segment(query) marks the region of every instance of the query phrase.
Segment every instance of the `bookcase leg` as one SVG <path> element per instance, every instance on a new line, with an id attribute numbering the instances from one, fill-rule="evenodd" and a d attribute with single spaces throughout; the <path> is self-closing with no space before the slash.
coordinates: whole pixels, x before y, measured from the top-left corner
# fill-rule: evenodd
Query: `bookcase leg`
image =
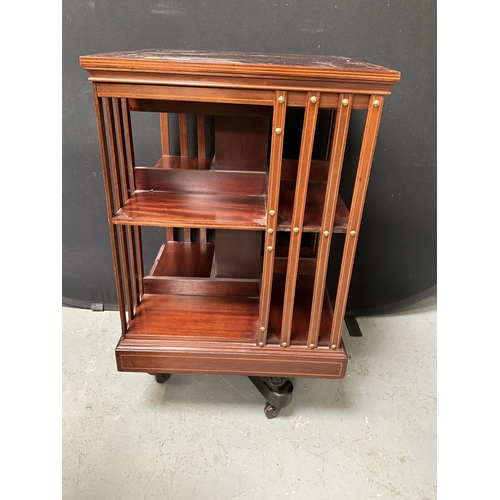
<path id="1" fill-rule="evenodd" d="M 279 377 L 258 377 L 250 376 L 248 377 L 255 386 L 267 401 L 264 411 L 267 418 L 271 419 L 277 417 L 281 409 L 289 405 L 292 399 L 293 385 L 290 379 Z"/>
<path id="2" fill-rule="evenodd" d="M 352 337 L 361 337 L 363 336 L 360 328 L 355 316 L 345 316 L 344 321 L 346 326 L 348 330 L 349 335 Z"/>

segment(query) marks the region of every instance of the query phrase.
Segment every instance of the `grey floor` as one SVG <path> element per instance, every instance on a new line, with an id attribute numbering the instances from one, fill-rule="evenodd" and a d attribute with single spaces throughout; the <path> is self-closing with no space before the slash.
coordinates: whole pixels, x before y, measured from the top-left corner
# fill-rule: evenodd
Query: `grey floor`
<path id="1" fill-rule="evenodd" d="M 293 401 L 276 419 L 268 420 L 263 413 L 264 399 L 247 378 L 235 376 L 175 375 L 165 384 L 159 384 L 148 374 L 118 373 L 115 368 L 114 351 L 119 335 L 119 320 L 117 312 L 95 312 L 63 307 L 63 498 L 68 500 L 161 499 L 220 500 L 253 499 L 362 500 L 371 498 L 421 500 L 436 499 L 436 295 L 413 306 L 389 315 L 358 319 L 364 337 L 343 336 L 351 359 L 344 380 L 294 379 Z"/>

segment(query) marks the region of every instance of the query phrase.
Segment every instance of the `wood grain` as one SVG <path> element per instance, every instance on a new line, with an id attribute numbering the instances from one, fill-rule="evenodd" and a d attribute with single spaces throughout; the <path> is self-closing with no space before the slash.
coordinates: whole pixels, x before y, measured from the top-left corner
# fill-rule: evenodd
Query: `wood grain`
<path id="1" fill-rule="evenodd" d="M 138 338 L 142 339 L 167 338 L 198 339 L 237 340 L 243 342 L 255 342 L 258 318 L 258 299 L 254 298 L 203 296 L 144 294 L 142 301 L 138 308 L 134 321 L 130 325 L 125 336 L 129 339 Z M 165 320 L 165 311 L 168 311 L 168 321 Z"/>
<path id="2" fill-rule="evenodd" d="M 266 189 L 266 174 L 261 172 L 239 172 L 208 170 L 200 170 L 176 168 L 167 169 L 163 168 L 136 167 L 135 171 L 136 187 L 137 191 L 161 191 L 173 193 L 192 193 L 217 195 L 226 191 L 242 196 L 264 196 Z M 171 162 L 172 165 L 178 164 L 195 165 L 200 162 Z"/>
<path id="3" fill-rule="evenodd" d="M 136 192 L 127 202 L 112 218 L 113 224 L 124 224 L 163 227 L 169 226 L 176 227 L 196 227 L 207 228 L 263 230 L 266 224 L 265 211 L 265 197 L 240 195 L 184 193 L 160 192 Z"/>
<path id="4" fill-rule="evenodd" d="M 196 343 L 174 339 L 170 340 L 154 340 L 121 338 L 116 349 L 116 354 L 118 370 L 130 372 L 189 373 L 217 374 L 222 373 L 244 375 L 319 378 L 344 378 L 348 359 L 343 344 L 339 349 L 334 351 L 323 348 L 316 349 L 312 356 L 312 351 L 293 346 L 288 349 L 282 349 L 277 346 L 269 345 L 263 349 L 243 342 L 222 342 L 212 341 L 208 342 L 198 341 Z"/>
<path id="5" fill-rule="evenodd" d="M 80 64 L 91 73 L 104 70 L 151 73 L 155 74 L 166 72 L 181 74 L 193 74 L 197 76 L 212 75 L 247 77 L 257 77 L 299 79 L 304 77 L 316 80 L 328 79 L 329 81 L 356 82 L 366 83 L 371 82 L 393 84 L 399 81 L 400 73 L 381 66 L 336 56 L 276 54 L 174 50 L 160 49 L 145 49 L 140 51 L 117 52 L 104 54 L 97 54 L 80 57 Z"/>
<path id="6" fill-rule="evenodd" d="M 210 243 L 203 244 L 192 242 L 188 243 L 182 242 L 168 241 L 162 245 L 150 271 L 149 276 L 171 276 L 194 277 L 210 277 L 212 268 L 214 252 L 214 245 Z"/>
<path id="7" fill-rule="evenodd" d="M 310 165 L 314 140 L 318 107 L 316 104 L 311 102 L 311 98 L 315 98 L 320 102 L 320 94 L 316 92 L 309 92 L 307 96 L 299 159 L 295 193 L 294 198 L 291 225 L 294 228 L 299 228 L 297 232 L 292 231 L 290 241 L 283 310 L 283 316 L 281 324 L 281 346 L 286 347 L 290 346 L 290 341 L 297 275 L 300 251 L 301 237 L 305 212 L 309 178 Z"/>
<path id="8" fill-rule="evenodd" d="M 323 207 L 325 203 L 326 182 L 314 181 L 310 181 L 307 189 L 305 209 L 302 224 L 302 232 L 319 232 L 322 227 L 322 219 Z M 292 227 L 299 227 L 292 224 L 294 202 L 295 198 L 295 187 L 296 183 L 293 181 L 281 181 L 279 209 L 278 228 L 279 231 L 290 231 Z M 333 233 L 346 233 L 349 216 L 349 211 L 342 198 L 339 196 L 336 203 L 335 218 L 333 229 Z"/>

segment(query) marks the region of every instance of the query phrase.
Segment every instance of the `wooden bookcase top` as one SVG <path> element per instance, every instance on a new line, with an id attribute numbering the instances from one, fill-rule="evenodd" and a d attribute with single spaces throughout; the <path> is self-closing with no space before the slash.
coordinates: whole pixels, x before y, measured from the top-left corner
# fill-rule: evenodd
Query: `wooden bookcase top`
<path id="1" fill-rule="evenodd" d="M 361 62 L 345 57 L 317 55 L 275 54 L 176 50 L 163 49 L 146 49 L 142 50 L 104 53 L 80 57 L 80 64 L 91 73 L 91 81 L 94 72 L 123 71 L 134 73 L 172 73 L 221 76 L 226 77 L 251 77 L 314 79 L 385 84 L 391 86 L 400 80 L 400 72 L 366 62 Z"/>

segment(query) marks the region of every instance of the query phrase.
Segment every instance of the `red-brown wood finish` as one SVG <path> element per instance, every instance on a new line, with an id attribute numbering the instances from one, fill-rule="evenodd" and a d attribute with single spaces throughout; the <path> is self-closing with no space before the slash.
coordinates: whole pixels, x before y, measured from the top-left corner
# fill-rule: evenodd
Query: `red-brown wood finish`
<path id="1" fill-rule="evenodd" d="M 281 345 L 285 348 L 290 345 L 291 328 L 295 298 L 295 291 L 302 233 L 308 188 L 310 165 L 312 153 L 318 108 L 316 104 L 320 99 L 320 93 L 310 91 L 307 95 L 307 100 L 305 104 L 305 112 L 296 183 L 291 224 L 292 230 L 290 238 L 290 243 L 284 300 L 283 315 L 281 327 Z"/>
<path id="2" fill-rule="evenodd" d="M 223 373 L 244 375 L 343 378 L 348 363 L 341 332 L 367 187 L 385 97 L 400 77 L 399 71 L 340 57 L 148 49 L 136 51 L 90 55 L 79 58 L 93 83 L 97 122 L 122 334 L 115 351 L 119 371 L 162 373 Z M 368 110 L 350 210 L 339 195 L 351 110 Z M 136 165 L 131 113 L 150 112 L 159 114 L 161 156 L 154 165 Z M 286 113 L 288 108 L 305 109 L 299 160 L 283 158 Z M 145 226 L 166 227 L 166 238 L 149 274 L 145 277 L 141 230 Z M 332 116 L 327 161 L 312 159 L 318 110 L 330 110 Z M 330 298 L 325 287 L 332 237 L 345 238 L 336 295 Z M 173 145 L 170 125 L 176 116 L 179 124 L 179 143 Z M 206 116 L 215 116 L 215 131 L 207 127 Z M 215 144 L 215 157 L 208 157 L 208 143 Z M 197 152 L 189 154 L 194 143 Z"/>

